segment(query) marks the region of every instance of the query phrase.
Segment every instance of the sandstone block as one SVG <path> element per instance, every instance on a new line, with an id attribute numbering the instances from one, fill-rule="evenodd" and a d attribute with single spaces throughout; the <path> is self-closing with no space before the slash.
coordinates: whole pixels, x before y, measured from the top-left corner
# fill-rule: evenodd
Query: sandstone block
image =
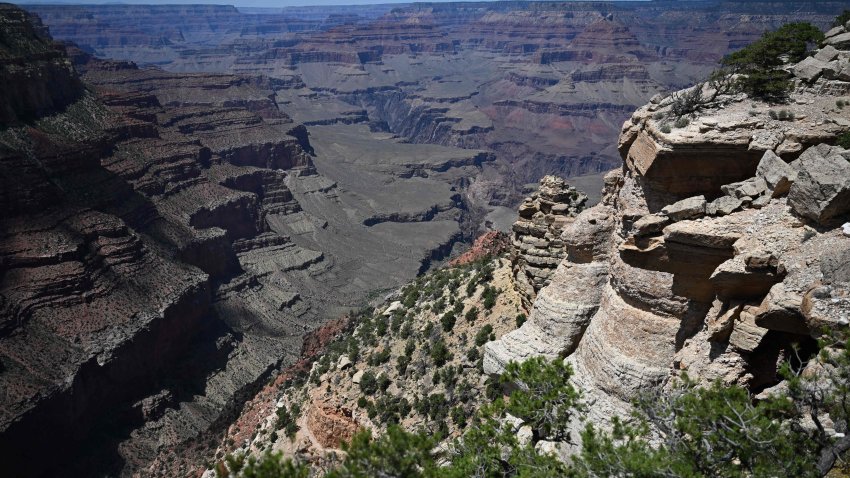
<path id="1" fill-rule="evenodd" d="M 797 176 L 797 171 L 771 151 L 766 151 L 757 167 L 757 176 L 763 179 L 772 192 L 772 197 L 779 197 L 787 193 Z"/>
<path id="2" fill-rule="evenodd" d="M 721 190 L 727 195 L 737 198 L 742 198 L 746 197 L 753 198 L 758 197 L 768 192 L 768 183 L 761 177 L 755 177 L 746 180 L 721 186 Z"/>
<path id="3" fill-rule="evenodd" d="M 706 201 L 704 196 L 700 195 L 681 200 L 671 205 L 665 207 L 661 210 L 671 221 L 679 221 L 689 219 L 693 219 L 701 217 L 705 214 Z"/>
<path id="4" fill-rule="evenodd" d="M 799 169 L 798 180 L 791 186 L 789 194 L 789 203 L 796 213 L 820 223 L 828 223 L 834 218 L 841 216 L 850 212 L 850 163 L 841 153 L 845 151 L 836 147 L 811 147 L 805 151 L 795 163 Z"/>
<path id="5" fill-rule="evenodd" d="M 663 215 L 655 214 L 651 214 L 642 217 L 635 222 L 632 227 L 632 233 L 637 237 L 645 236 L 658 233 L 669 223 L 669 219 Z"/>
<path id="6" fill-rule="evenodd" d="M 850 49 L 850 32 L 844 32 L 846 33 L 841 33 L 828 38 L 825 41 L 826 44 L 834 47 L 840 50 L 845 50 Z"/>
<path id="7" fill-rule="evenodd" d="M 793 67 L 793 72 L 795 76 L 809 83 L 816 81 L 824 72 L 824 70 L 828 68 L 828 64 L 824 61 L 819 60 L 813 57 L 808 57 Z"/>
<path id="8" fill-rule="evenodd" d="M 754 315 L 751 313 L 752 307 L 745 307 L 740 313 L 738 320 L 734 324 L 729 340 L 730 345 L 743 352 L 752 352 L 759 346 L 769 330 L 756 325 Z"/>
<path id="9" fill-rule="evenodd" d="M 727 215 L 741 208 L 744 202 L 742 199 L 730 196 L 721 196 L 721 197 L 713 201 L 706 206 L 706 213 L 709 215 L 713 215 L 722 216 Z"/>
<path id="10" fill-rule="evenodd" d="M 827 45 L 827 46 L 818 51 L 814 58 L 820 61 L 829 62 L 833 60 L 838 56 L 839 52 L 836 48 L 831 45 Z"/>

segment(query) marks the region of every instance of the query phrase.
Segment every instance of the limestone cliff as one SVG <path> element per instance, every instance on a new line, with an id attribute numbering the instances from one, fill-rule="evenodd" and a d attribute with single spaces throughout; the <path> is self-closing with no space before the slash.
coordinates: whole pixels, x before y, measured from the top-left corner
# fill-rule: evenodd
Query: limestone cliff
<path id="1" fill-rule="evenodd" d="M 850 90 L 850 79 L 842 73 L 850 61 L 845 26 L 828 31 L 826 45 L 812 57 L 788 68 L 796 76 L 788 105 L 770 105 L 739 94 L 725 97 L 676 129 L 665 126 L 673 98 L 656 97 L 625 122 L 618 144 L 624 167 L 607 175 L 602 203 L 580 213 L 560 234 L 567 253 L 546 286 L 539 291 L 526 324 L 485 347 L 484 370 L 491 374 L 499 373 L 507 362 L 533 356 L 566 357 L 590 406 L 589 420 L 603 423 L 615 414 L 628 413 L 629 402 L 642 392 L 663 386 L 682 372 L 700 380 L 742 384 L 757 393 L 778 383 L 777 363 L 790 356 L 792 344 L 799 344 L 803 358 L 815 352 L 820 327 L 847 325 L 850 288 L 846 262 L 850 249 L 850 236 L 839 227 L 850 215 L 850 152 L 832 144 L 850 127 L 850 112 L 841 107 Z"/>

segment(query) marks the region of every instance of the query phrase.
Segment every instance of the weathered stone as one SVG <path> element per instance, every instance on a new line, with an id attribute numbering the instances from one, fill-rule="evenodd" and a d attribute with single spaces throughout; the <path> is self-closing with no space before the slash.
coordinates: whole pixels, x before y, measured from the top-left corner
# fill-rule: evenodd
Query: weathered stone
<path id="1" fill-rule="evenodd" d="M 757 170 L 757 176 L 763 179 L 772 192 L 772 197 L 779 197 L 787 193 L 797 176 L 797 171 L 771 151 L 766 151 L 758 165 Z"/>
<path id="2" fill-rule="evenodd" d="M 678 221 L 702 217 L 705 213 L 706 202 L 705 197 L 700 195 L 681 200 L 671 205 L 664 207 L 661 211 L 672 221 Z"/>
<path id="3" fill-rule="evenodd" d="M 828 68 L 828 64 L 824 61 L 819 60 L 813 57 L 807 57 L 793 67 L 793 72 L 796 77 L 810 83 L 814 82 L 823 74 L 824 70 Z"/>
<path id="4" fill-rule="evenodd" d="M 706 214 L 720 216 L 727 215 L 741 208 L 744 203 L 744 200 L 730 196 L 722 196 L 707 204 L 706 209 Z"/>
<path id="5" fill-rule="evenodd" d="M 834 47 L 840 50 L 846 50 L 850 49 L 850 32 L 843 33 L 827 38 L 825 41 L 826 44 Z"/>
<path id="6" fill-rule="evenodd" d="M 732 332 L 729 338 L 730 345 L 743 352 L 753 352 L 761 343 L 768 331 L 769 330 L 756 325 L 754 316 L 751 311 L 752 307 L 744 307 L 741 311 L 738 320 L 735 321 Z"/>
<path id="7" fill-rule="evenodd" d="M 760 177 L 755 177 L 743 181 L 730 184 L 720 187 L 724 194 L 738 198 L 742 198 L 746 197 L 753 198 L 760 196 L 768 192 L 768 185 L 764 178 Z"/>
<path id="8" fill-rule="evenodd" d="M 524 447 L 532 443 L 533 437 L 533 431 L 530 425 L 522 425 L 516 433 L 517 441 L 519 445 Z"/>
<path id="9" fill-rule="evenodd" d="M 845 152 L 841 148 L 833 147 L 810 147 L 795 162 L 799 170 L 798 178 L 791 188 L 789 194 L 789 203 L 798 214 L 823 224 L 850 212 L 850 163 L 840 153 Z"/>
<path id="10" fill-rule="evenodd" d="M 357 370 L 351 378 L 352 383 L 356 385 L 360 383 L 365 372 L 364 370 Z"/>
<path id="11" fill-rule="evenodd" d="M 814 56 L 814 58 L 820 61 L 825 62 L 829 62 L 833 60 L 838 56 L 839 52 L 836 48 L 831 45 L 828 45 L 818 51 Z"/>
<path id="12" fill-rule="evenodd" d="M 820 258 L 820 268 L 824 281 L 828 283 L 850 283 L 850 243 L 841 248 L 831 249 L 824 251 Z"/>
<path id="13" fill-rule="evenodd" d="M 669 218 L 663 215 L 655 214 L 651 214 L 642 217 L 632 225 L 632 233 L 637 237 L 660 233 L 666 225 L 670 222 Z"/>
<path id="14" fill-rule="evenodd" d="M 348 368 L 352 365 L 352 363 L 348 356 L 349 355 L 341 355 L 337 363 L 337 369 L 340 370 L 344 370 Z"/>

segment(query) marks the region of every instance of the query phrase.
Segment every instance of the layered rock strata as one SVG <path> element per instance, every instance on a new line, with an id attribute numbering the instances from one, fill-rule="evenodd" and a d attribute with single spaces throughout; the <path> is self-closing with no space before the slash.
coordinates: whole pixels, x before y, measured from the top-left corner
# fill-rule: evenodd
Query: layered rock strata
<path id="1" fill-rule="evenodd" d="M 692 117 L 689 125 L 674 129 L 662 128 L 671 98 L 658 98 L 636 112 L 624 126 L 620 139 L 623 169 L 608 176 L 602 202 L 578 215 L 560 235 L 568 250 L 549 283 L 537 296 L 528 321 L 520 328 L 485 346 L 484 368 L 486 373 L 500 373 L 507 362 L 532 356 L 565 357 L 575 370 L 575 379 L 590 406 L 588 420 L 603 424 L 613 415 L 629 413 L 629 402 L 648 390 L 663 387 L 683 371 L 699 380 L 743 385 L 756 393 L 778 383 L 777 364 L 793 356 L 792 343 L 804 359 L 817 351 L 815 339 L 824 327 L 846 327 L 848 279 L 843 263 L 850 248 L 850 240 L 840 226 L 850 218 L 847 177 L 849 151 L 831 145 L 844 130 L 850 114 L 835 103 L 850 91 L 850 84 L 836 75 L 823 73 L 815 79 L 798 73 L 788 106 L 772 106 L 740 95 L 727 97 Z M 846 58 L 847 51 L 832 52 L 836 42 L 814 54 Z M 810 60 L 788 68 L 796 73 Z M 795 114 L 775 114 L 782 107 Z M 844 26 L 829 37 L 841 36 Z"/>
<path id="2" fill-rule="evenodd" d="M 513 248 L 512 259 L 515 283 L 527 307 L 532 303 L 537 292 L 548 283 L 557 266 L 568 251 L 561 237 L 562 231 L 571 224 L 577 214 L 582 211 L 587 200 L 587 196 L 570 186 L 561 178 L 553 176 L 545 176 L 541 181 L 538 191 L 526 198 L 519 208 L 519 218 L 512 226 L 513 236 L 511 240 Z"/>
<path id="3" fill-rule="evenodd" d="M 274 90 L 281 82 L 260 76 L 170 73 L 125 62 L 99 60 L 75 48 L 57 46 L 33 18 L 14 6 L 0 5 L 0 58 L 10 87 L 0 94 L 4 128 L 0 133 L 0 206 L 6 212 L 0 222 L 0 442 L 7 472 L 15 476 L 49 476 L 59 473 L 81 476 L 142 473 L 159 454 L 177 453 L 188 442 L 213 440 L 243 404 L 275 370 L 296 360 L 304 333 L 360 304 L 367 293 L 396 286 L 450 253 L 454 243 L 464 237 L 468 211 L 460 188 L 488 156 L 483 152 L 396 143 L 395 163 L 343 164 L 318 137 L 280 110 Z M 352 182 L 337 182 L 318 172 L 324 166 Z M 59 440 L 66 444 L 43 461 L 43 451 Z"/>

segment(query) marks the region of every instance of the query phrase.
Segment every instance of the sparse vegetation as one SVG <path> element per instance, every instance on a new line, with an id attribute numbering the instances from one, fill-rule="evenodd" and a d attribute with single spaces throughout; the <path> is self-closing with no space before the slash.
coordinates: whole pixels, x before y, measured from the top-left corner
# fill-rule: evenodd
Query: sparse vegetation
<path id="1" fill-rule="evenodd" d="M 492 325 L 487 324 L 481 328 L 475 337 L 475 342 L 476 346 L 481 346 L 485 344 L 489 340 L 493 330 Z"/>
<path id="2" fill-rule="evenodd" d="M 787 24 L 774 31 L 765 33 L 761 39 L 727 56 L 722 62 L 724 75 L 740 74 L 734 86 L 752 97 L 773 101 L 784 101 L 791 84 L 788 74 L 778 68 L 787 61 L 792 63 L 799 62 L 807 56 L 810 46 L 823 40 L 823 32 L 809 23 L 799 22 Z"/>

